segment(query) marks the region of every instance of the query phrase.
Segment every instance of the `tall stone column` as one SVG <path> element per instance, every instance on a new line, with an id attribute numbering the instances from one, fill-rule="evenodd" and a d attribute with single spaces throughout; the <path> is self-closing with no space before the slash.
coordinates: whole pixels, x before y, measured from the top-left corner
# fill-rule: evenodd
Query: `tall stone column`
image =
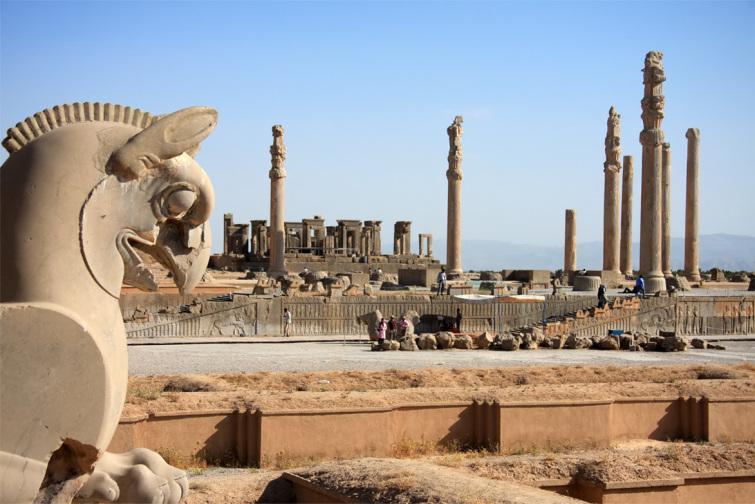
<path id="1" fill-rule="evenodd" d="M 285 226 L 284 221 L 285 199 L 285 178 L 287 174 L 285 169 L 286 149 L 283 139 L 284 130 L 281 125 L 274 125 L 272 129 L 273 137 L 273 143 L 270 148 L 272 164 L 269 175 L 271 181 L 270 212 L 270 249 L 268 271 L 271 276 L 285 274 Z"/>
<path id="2" fill-rule="evenodd" d="M 565 214 L 565 234 L 564 257 L 564 274 L 565 278 L 570 278 L 570 274 L 577 270 L 576 254 L 577 252 L 576 245 L 576 213 L 574 209 L 566 209 Z"/>
<path id="3" fill-rule="evenodd" d="M 458 276 L 462 273 L 461 252 L 461 184 L 463 173 L 461 168 L 463 155 L 462 150 L 463 116 L 456 116 L 453 123 L 447 129 L 450 145 L 448 159 L 448 169 L 446 173 L 448 184 L 447 227 L 447 272 L 450 277 Z"/>
<path id="4" fill-rule="evenodd" d="M 700 131 L 696 128 L 689 128 L 685 135 L 688 140 L 687 145 L 686 203 L 685 230 L 685 274 L 690 281 L 700 281 L 699 260 L 699 153 Z"/>
<path id="5" fill-rule="evenodd" d="M 640 134 L 640 142 L 642 146 L 642 172 L 640 266 L 640 272 L 645 278 L 645 289 L 647 293 L 665 291 L 666 287 L 661 267 L 662 203 L 661 189 L 662 181 L 662 145 L 664 141 L 664 133 L 661 127 L 664 114 L 664 97 L 662 93 L 662 84 L 666 78 L 662 63 L 663 53 L 652 51 L 646 54 L 643 72 L 644 96 L 641 102 L 644 129 Z"/>
<path id="6" fill-rule="evenodd" d="M 613 106 L 609 109 L 609 115 L 607 123 L 607 132 L 605 140 L 604 185 L 604 215 L 603 250 L 603 270 L 619 275 L 620 246 L 619 235 L 620 220 L 619 209 L 619 185 L 621 165 L 620 160 L 620 117 Z"/>
<path id="7" fill-rule="evenodd" d="M 632 221 L 633 177 L 633 157 L 627 154 L 623 159 L 622 200 L 621 229 L 620 258 L 620 269 L 626 275 L 633 275 L 632 254 Z"/>
<path id="8" fill-rule="evenodd" d="M 670 229 L 671 221 L 670 213 L 671 191 L 671 150 L 669 142 L 663 143 L 662 167 L 662 226 L 661 265 L 663 274 L 667 278 L 672 276 L 671 265 L 671 233 Z"/>

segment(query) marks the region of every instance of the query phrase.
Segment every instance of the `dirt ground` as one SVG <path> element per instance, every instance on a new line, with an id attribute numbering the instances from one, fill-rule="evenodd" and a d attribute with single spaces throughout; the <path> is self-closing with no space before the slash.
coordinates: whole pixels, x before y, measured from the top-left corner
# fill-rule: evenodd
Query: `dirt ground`
<path id="1" fill-rule="evenodd" d="M 151 412 L 233 408 L 293 409 L 327 409 L 346 407 L 373 407 L 412 403 L 423 403 L 445 401 L 497 400 L 506 401 L 592 399 L 681 395 L 723 397 L 755 396 L 755 365 L 747 363 L 733 366 L 648 366 L 625 368 L 609 366 L 535 366 L 480 369 L 434 369 L 378 371 L 270 372 L 206 375 L 142 376 L 130 377 L 123 417 L 131 417 Z"/>
<path id="2" fill-rule="evenodd" d="M 567 453 L 545 453 L 503 456 L 494 456 L 477 452 L 457 453 L 419 459 L 378 459 L 370 458 L 333 462 L 289 471 L 329 489 L 348 496 L 360 502 L 398 502 L 409 504 L 429 502 L 458 503 L 519 502 L 568 502 L 559 496 L 532 491 L 525 486 L 546 480 L 579 478 L 597 483 L 672 478 L 691 473 L 755 470 L 755 445 L 744 443 L 721 444 L 638 441 L 621 444 L 611 449 L 579 451 Z M 221 501 L 230 504 L 261 502 L 292 502 L 292 487 L 281 477 L 281 471 L 260 471 L 252 469 L 210 469 L 190 476 L 189 504 L 207 504 Z M 496 485 L 495 480 L 516 483 L 512 485 Z"/>
<path id="3" fill-rule="evenodd" d="M 472 458 L 455 455 L 440 456 L 433 459 L 434 463 L 465 469 L 474 474 L 487 478 L 529 483 L 551 479 L 571 479 L 577 477 L 581 479 L 599 483 L 639 480 L 666 479 L 689 473 L 701 473 L 731 471 L 755 470 L 755 445 L 748 443 L 692 443 L 651 441 L 647 442 L 632 443 L 609 450 L 595 450 L 560 453 L 534 454 Z"/>

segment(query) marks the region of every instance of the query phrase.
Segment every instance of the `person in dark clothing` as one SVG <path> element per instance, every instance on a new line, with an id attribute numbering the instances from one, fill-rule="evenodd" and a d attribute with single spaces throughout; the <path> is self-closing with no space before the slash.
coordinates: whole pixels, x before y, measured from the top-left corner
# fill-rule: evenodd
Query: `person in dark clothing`
<path id="1" fill-rule="evenodd" d="M 391 316 L 388 322 L 388 337 L 391 341 L 392 340 L 396 339 L 397 329 L 397 324 L 393 316 Z"/>
<path id="2" fill-rule="evenodd" d="M 599 287 L 598 292 L 598 306 L 599 308 L 603 308 L 607 303 L 606 293 L 606 289 L 605 285 L 601 284 Z"/>
<path id="3" fill-rule="evenodd" d="M 460 309 L 458 308 L 457 307 L 456 316 L 456 326 L 457 330 L 461 331 L 462 314 Z"/>

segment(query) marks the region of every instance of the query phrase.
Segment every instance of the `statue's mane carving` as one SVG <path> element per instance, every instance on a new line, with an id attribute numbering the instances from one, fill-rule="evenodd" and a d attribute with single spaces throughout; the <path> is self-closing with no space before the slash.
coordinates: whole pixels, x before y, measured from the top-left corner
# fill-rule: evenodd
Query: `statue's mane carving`
<path id="1" fill-rule="evenodd" d="M 113 122 L 133 126 L 144 129 L 154 123 L 159 117 L 135 108 L 110 103 L 88 102 L 81 103 L 77 102 L 72 104 L 57 105 L 34 114 L 7 131 L 7 136 L 2 142 L 3 147 L 11 154 L 22 149 L 28 143 L 58 128 L 84 122 Z"/>

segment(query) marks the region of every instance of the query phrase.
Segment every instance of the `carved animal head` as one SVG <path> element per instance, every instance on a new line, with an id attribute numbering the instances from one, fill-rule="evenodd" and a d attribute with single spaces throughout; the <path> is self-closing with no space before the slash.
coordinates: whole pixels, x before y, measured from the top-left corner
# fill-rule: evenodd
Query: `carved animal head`
<path id="1" fill-rule="evenodd" d="M 214 192 L 208 177 L 191 155 L 198 150 L 199 142 L 208 136 L 216 125 L 217 112 L 205 107 L 192 107 L 160 118 L 147 128 L 133 136 L 110 156 L 106 168 L 112 176 L 105 179 L 94 189 L 82 212 L 81 225 L 82 249 L 90 269 L 100 285 L 111 293 L 112 283 L 106 270 L 113 255 L 102 251 L 98 243 L 101 236 L 115 234 L 116 249 L 124 264 L 123 283 L 145 290 L 157 290 L 155 277 L 134 249 L 146 252 L 171 271 L 175 283 L 182 293 L 188 292 L 200 281 L 209 260 L 211 238 L 208 220 L 214 204 Z M 111 202 L 117 199 L 121 204 L 114 207 Z M 109 212 L 102 213 L 109 206 Z"/>
<path id="2" fill-rule="evenodd" d="M 18 181 L 19 189 L 31 188 L 36 203 L 8 198 L 7 210 L 37 215 L 43 213 L 42 206 L 57 213 L 55 227 L 31 226 L 29 232 L 37 240 L 57 240 L 57 247 L 63 247 L 62 238 L 67 240 L 77 226 L 81 253 L 90 275 L 104 291 L 117 298 L 123 283 L 145 290 L 157 290 L 157 281 L 136 250 L 147 253 L 171 271 L 174 281 L 182 293 L 191 290 L 201 279 L 209 259 L 211 238 L 208 220 L 214 205 L 214 192 L 208 176 L 192 156 L 198 151 L 200 142 L 216 127 L 217 111 L 206 107 L 191 107 L 158 118 L 137 109 L 108 104 L 76 103 L 51 108 L 34 115 L 10 130 L 3 144 L 11 154 L 3 169 L 8 180 Z M 18 244 L 13 252 L 21 256 L 26 249 Z"/>

